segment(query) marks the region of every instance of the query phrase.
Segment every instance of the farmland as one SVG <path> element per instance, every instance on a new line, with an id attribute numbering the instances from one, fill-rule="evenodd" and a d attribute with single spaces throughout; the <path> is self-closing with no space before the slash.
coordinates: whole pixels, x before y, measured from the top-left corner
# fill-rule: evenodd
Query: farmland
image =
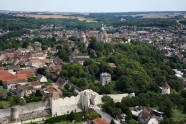
<path id="1" fill-rule="evenodd" d="M 57 18 L 72 19 L 78 19 L 80 21 L 84 21 L 85 20 L 87 22 L 98 22 L 90 18 L 86 18 L 77 16 L 69 15 L 56 15 L 58 14 L 54 15 L 50 15 L 38 14 L 16 14 L 16 16 L 27 17 L 32 17 L 37 19 L 42 18 L 42 19 L 53 18 Z"/>

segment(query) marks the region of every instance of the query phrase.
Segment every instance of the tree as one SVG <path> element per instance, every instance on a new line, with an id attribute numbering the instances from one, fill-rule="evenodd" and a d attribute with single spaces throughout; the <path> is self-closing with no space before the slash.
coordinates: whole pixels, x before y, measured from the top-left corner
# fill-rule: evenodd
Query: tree
<path id="1" fill-rule="evenodd" d="M 14 95 L 10 100 L 10 106 L 19 105 L 24 105 L 25 103 L 24 99 L 23 99 L 18 95 Z"/>
<path id="2" fill-rule="evenodd" d="M 168 100 L 170 99 L 164 99 L 166 100 L 162 102 L 159 107 L 159 110 L 164 112 L 167 117 L 171 117 L 172 115 L 173 104 L 172 101 Z"/>
<path id="3" fill-rule="evenodd" d="M 110 102 L 114 100 L 109 96 L 105 95 L 107 96 L 103 96 L 101 99 L 103 103 L 108 102 Z"/>
<path id="4" fill-rule="evenodd" d="M 35 95 L 35 96 L 40 97 L 42 97 L 43 96 L 40 90 L 38 89 L 37 88 Z"/>
<path id="5" fill-rule="evenodd" d="M 183 114 L 186 114 L 186 105 L 185 103 L 183 110 Z"/>
<path id="6" fill-rule="evenodd" d="M 133 119 L 131 120 L 129 120 L 128 124 L 139 124 L 139 122 Z"/>
<path id="7" fill-rule="evenodd" d="M 72 110 L 68 117 L 68 120 L 72 121 L 75 120 L 75 116 L 73 111 Z"/>
<path id="8" fill-rule="evenodd" d="M 3 86 L 3 83 L 1 79 L 0 82 L 0 86 Z"/>
<path id="9" fill-rule="evenodd" d="M 111 124 L 115 124 L 114 120 L 112 119 L 110 123 Z"/>

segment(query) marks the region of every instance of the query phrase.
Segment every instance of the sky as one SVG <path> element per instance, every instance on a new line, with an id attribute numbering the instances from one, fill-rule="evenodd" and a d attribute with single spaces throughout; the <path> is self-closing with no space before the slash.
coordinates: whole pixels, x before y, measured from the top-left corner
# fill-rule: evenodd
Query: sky
<path id="1" fill-rule="evenodd" d="M 0 10 L 22 11 L 41 11 L 60 12 L 128 12 L 149 11 L 186 11 L 186 0 L 0 0 Z"/>

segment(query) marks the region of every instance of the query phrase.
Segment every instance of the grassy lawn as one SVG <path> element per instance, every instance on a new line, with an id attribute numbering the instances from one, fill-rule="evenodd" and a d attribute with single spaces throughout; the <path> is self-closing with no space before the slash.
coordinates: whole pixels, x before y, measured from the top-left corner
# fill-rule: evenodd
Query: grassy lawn
<path id="1" fill-rule="evenodd" d="M 4 90 L 1 86 L 0 88 L 0 92 L 4 92 L 5 90 L 5 88 Z"/>
<path id="2" fill-rule="evenodd" d="M 57 124 L 83 124 L 83 122 L 79 122 L 73 123 L 65 121 L 64 122 L 54 123 Z"/>
<path id="3" fill-rule="evenodd" d="M 0 101 L 0 102 L 3 106 L 4 110 L 5 109 L 10 107 L 10 105 L 9 101 Z"/>
<path id="4" fill-rule="evenodd" d="M 178 109 L 174 109 L 173 112 L 173 118 L 176 122 L 177 121 L 181 120 L 186 119 L 186 114 L 184 114 Z"/>

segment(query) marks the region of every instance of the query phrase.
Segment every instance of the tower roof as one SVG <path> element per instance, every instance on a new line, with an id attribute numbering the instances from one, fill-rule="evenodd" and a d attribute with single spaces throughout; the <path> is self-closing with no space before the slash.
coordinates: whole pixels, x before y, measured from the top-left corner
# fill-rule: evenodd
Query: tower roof
<path id="1" fill-rule="evenodd" d="M 161 87 L 166 88 L 170 88 L 170 87 L 167 82 Z"/>

